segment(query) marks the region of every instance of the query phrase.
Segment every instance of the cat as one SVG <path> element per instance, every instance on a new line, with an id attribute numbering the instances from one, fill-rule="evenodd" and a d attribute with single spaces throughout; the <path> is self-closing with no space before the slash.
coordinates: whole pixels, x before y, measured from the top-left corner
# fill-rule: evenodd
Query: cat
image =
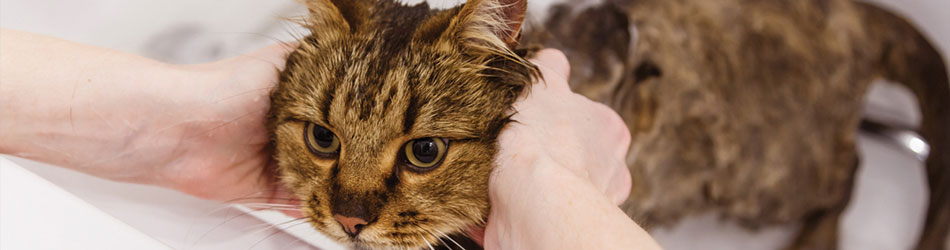
<path id="1" fill-rule="evenodd" d="M 510 49 L 516 44 L 518 27 L 503 27 L 502 16 L 493 10 L 504 10 L 495 1 L 473 1 L 463 7 L 439 11 L 430 10 L 426 4 L 408 6 L 388 0 L 314 0 L 305 2 L 311 13 L 305 21 L 313 34 L 303 39 L 298 49 L 292 53 L 272 95 L 268 126 L 273 135 L 276 159 L 284 182 L 303 202 L 302 209 L 315 228 L 340 243 L 355 248 L 391 249 L 396 248 L 419 249 L 441 241 L 457 241 L 465 238 L 446 239 L 466 228 L 484 223 L 488 210 L 487 184 L 499 132 L 510 121 L 511 105 L 538 74 L 536 67 Z"/>
<path id="2" fill-rule="evenodd" d="M 945 66 L 939 54 L 915 28 L 898 17 L 870 5 L 842 0 L 786 1 L 744 0 L 623 0 L 592 2 L 559 1 L 556 6 L 526 15 L 528 4 L 523 0 L 471 0 L 457 7 L 433 10 L 425 3 L 410 5 L 387 0 L 305 0 L 310 13 L 303 23 L 312 32 L 290 56 L 271 97 L 272 106 L 267 119 L 282 180 L 303 202 L 302 209 L 315 229 L 350 248 L 421 248 L 470 244 L 462 235 L 466 228 L 483 224 L 488 211 L 487 185 L 498 134 L 510 120 L 512 102 L 538 77 L 537 68 L 524 59 L 537 45 L 564 50 L 573 67 L 570 82 L 573 90 L 613 107 L 626 121 L 633 137 L 628 163 L 634 179 L 632 193 L 622 208 L 641 225 L 652 227 L 668 225 L 689 214 L 714 210 L 751 228 L 790 222 L 804 222 L 801 232 L 788 249 L 836 249 L 838 219 L 848 202 L 858 160 L 854 143 L 862 98 L 871 80 L 881 77 L 903 83 L 917 93 L 924 119 L 919 130 L 932 146 L 927 166 L 931 195 L 925 229 L 916 249 L 941 249 L 950 223 L 950 133 L 940 130 L 950 127 L 950 93 Z"/>

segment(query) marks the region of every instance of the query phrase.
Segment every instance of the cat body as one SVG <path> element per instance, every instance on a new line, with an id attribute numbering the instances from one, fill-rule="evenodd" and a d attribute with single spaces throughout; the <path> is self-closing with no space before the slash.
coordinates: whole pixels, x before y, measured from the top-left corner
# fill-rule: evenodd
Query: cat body
<path id="1" fill-rule="evenodd" d="M 628 124 L 633 140 L 628 160 L 634 186 L 623 209 L 645 227 L 669 225 L 687 215 L 713 210 L 753 228 L 791 222 L 804 222 L 802 232 L 790 245 L 790 249 L 835 249 L 839 218 L 850 197 L 858 160 L 855 143 L 862 99 L 871 81 L 880 77 L 904 83 L 918 94 L 924 119 L 920 131 L 933 147 L 927 163 L 932 198 L 926 228 L 917 249 L 941 249 L 950 221 L 950 156 L 947 152 L 950 122 L 946 68 L 939 54 L 913 26 L 873 6 L 846 1 L 678 0 L 555 1 L 551 6 L 532 5 L 522 0 L 474 0 L 458 7 L 434 9 L 425 4 L 406 5 L 387 0 L 307 0 L 311 15 L 303 21 L 313 32 L 290 57 L 273 96 L 268 128 L 272 131 L 279 168 L 286 184 L 304 203 L 302 207 L 316 229 L 353 248 L 419 248 L 456 240 L 465 229 L 482 224 L 488 211 L 487 182 L 496 148 L 495 138 L 509 120 L 511 105 L 537 72 L 516 48 L 540 45 L 564 50 L 572 64 L 571 85 L 575 91 L 614 108 Z M 530 15 L 520 33 L 526 10 L 545 15 Z"/>
<path id="2" fill-rule="evenodd" d="M 800 235 L 791 243 L 790 249 L 835 249 L 839 219 L 850 198 L 859 159 L 855 143 L 864 95 L 873 79 L 883 78 L 904 84 L 917 94 L 924 118 L 920 130 L 935 150 L 926 162 L 931 192 L 929 212 L 918 249 L 943 249 L 950 221 L 950 153 L 946 152 L 950 137 L 950 89 L 942 57 L 916 29 L 902 19 L 870 5 L 842 0 L 810 1 L 767 1 L 745 0 L 700 1 L 668 0 L 620 0 L 582 9 L 573 8 L 568 4 L 553 8 L 547 21 L 528 28 L 524 40 L 560 49 L 566 53 L 573 67 L 570 81 L 574 90 L 611 106 L 625 119 L 633 137 L 628 163 L 634 179 L 632 192 L 623 209 L 646 227 L 668 225 L 684 216 L 713 210 L 753 228 L 780 223 L 803 222 Z"/>

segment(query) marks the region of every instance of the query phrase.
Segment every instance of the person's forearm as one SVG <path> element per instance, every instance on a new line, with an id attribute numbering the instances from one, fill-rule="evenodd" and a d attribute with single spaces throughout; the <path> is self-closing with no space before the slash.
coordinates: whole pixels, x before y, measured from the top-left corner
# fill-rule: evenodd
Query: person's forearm
<path id="1" fill-rule="evenodd" d="M 493 208 L 491 216 L 500 216 L 498 221 L 510 223 L 500 228 L 508 229 L 501 232 L 485 232 L 499 234 L 501 238 L 518 239 L 503 241 L 507 243 L 520 243 L 526 245 L 501 245 L 501 249 L 661 249 L 650 236 L 586 180 L 548 160 L 539 159 L 526 163 L 531 167 L 514 167 L 502 169 L 494 174 L 490 192 L 494 207 L 504 207 L 501 211 Z M 519 203 L 531 205 L 515 205 L 510 203 Z M 545 225 L 542 229 L 537 225 Z M 503 190 L 518 190 L 513 192 Z"/>
<path id="2" fill-rule="evenodd" d="M 190 86 L 184 86 L 186 80 L 194 80 L 195 75 L 172 66 L 144 58 L 115 51 L 86 46 L 33 34 L 3 29 L 0 35 L 0 153 L 14 155 L 48 162 L 110 179 L 147 183 L 150 168 L 140 168 L 144 165 L 157 165 L 163 162 L 150 162 L 165 157 L 143 157 L 137 154 L 147 148 L 168 147 L 177 131 L 167 121 L 177 115 L 155 107 L 168 107 L 165 102 L 177 102 L 181 105 L 189 105 L 190 99 L 167 92 L 174 91 L 187 91 Z M 141 138 L 145 131 L 153 131 L 167 129 L 166 138 Z M 178 96 L 179 100 L 169 100 L 161 96 Z"/>

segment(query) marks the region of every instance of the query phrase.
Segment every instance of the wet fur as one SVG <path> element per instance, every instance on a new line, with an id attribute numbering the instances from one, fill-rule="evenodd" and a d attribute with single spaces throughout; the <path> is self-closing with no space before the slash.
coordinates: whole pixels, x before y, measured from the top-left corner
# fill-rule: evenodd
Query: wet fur
<path id="1" fill-rule="evenodd" d="M 529 27 L 524 40 L 564 50 L 573 65 L 571 81 L 573 90 L 611 106 L 625 118 L 633 137 L 628 163 L 634 178 L 634 187 L 623 209 L 645 227 L 668 226 L 685 216 L 714 210 L 751 228 L 791 222 L 802 222 L 801 234 L 789 244 L 789 249 L 837 249 L 838 223 L 850 197 L 859 160 L 855 143 L 864 95 L 873 79 L 884 78 L 906 84 L 918 97 L 924 119 L 919 131 L 934 149 L 926 163 L 931 194 L 925 229 L 916 249 L 943 249 L 950 223 L 950 126 L 950 96 L 945 63 L 925 37 L 903 19 L 871 5 L 841 0 L 783 1 L 735 0 L 619 0 L 580 10 L 568 4 L 552 8 L 549 21 Z"/>
<path id="2" fill-rule="evenodd" d="M 617 109 L 629 126 L 634 139 L 628 161 L 635 182 L 624 210 L 646 227 L 669 225 L 687 215 L 714 210 L 751 228 L 791 222 L 803 222 L 802 233 L 789 245 L 789 249 L 835 249 L 839 217 L 850 199 L 858 159 L 855 142 L 862 100 L 871 80 L 882 77 L 904 83 L 918 94 L 924 119 L 920 131 L 933 147 L 927 165 L 931 196 L 926 228 L 917 249 L 941 249 L 950 223 L 950 136 L 950 120 L 946 68 L 939 54 L 910 23 L 872 6 L 841 0 L 777 1 L 745 0 L 618 0 L 579 10 L 571 2 L 551 9 L 548 20 L 527 26 L 521 40 L 522 46 L 542 45 L 564 50 L 573 66 L 571 80 L 573 90 Z M 529 82 L 534 69 L 509 49 L 517 35 L 503 20 L 518 15 L 492 1 L 471 1 L 466 6 L 436 12 L 423 5 L 408 7 L 385 0 L 306 0 L 312 15 L 304 21 L 313 32 L 290 57 L 273 96 L 269 123 L 284 181 L 302 200 L 315 228 L 339 242 L 357 248 L 419 248 L 438 243 L 439 233 L 458 234 L 466 227 L 483 223 L 488 207 L 486 186 L 498 132 L 508 121 L 510 104 Z M 417 173 L 401 167 L 397 149 L 408 140 L 430 136 L 452 138 L 446 162 L 433 172 Z M 308 152 L 302 138 L 305 121 L 331 128 L 344 142 L 339 160 L 321 160 Z M 376 218 L 356 242 L 347 237 L 331 216 L 333 212 Z"/>
<path id="3" fill-rule="evenodd" d="M 498 133 L 509 121 L 511 105 L 536 74 L 536 68 L 509 49 L 512 34 L 506 23 L 499 21 L 506 13 L 495 13 L 497 3 L 492 1 L 475 1 L 468 6 L 433 12 L 426 5 L 406 6 L 389 1 L 337 0 L 313 0 L 305 2 L 312 13 L 303 23 L 314 33 L 301 41 L 300 47 L 289 56 L 287 67 L 272 95 L 269 127 L 273 134 L 279 168 L 284 181 L 299 198 L 306 201 L 301 207 L 315 228 L 339 242 L 354 248 L 399 248 L 418 249 L 440 243 L 441 239 L 483 223 L 488 211 L 487 185 Z M 400 150 L 410 139 L 437 137 L 449 139 L 449 149 L 441 165 L 433 170 L 422 172 L 408 168 Z M 341 139 L 342 149 L 337 159 L 323 159 L 312 154 L 304 143 L 304 126 L 308 121 L 328 128 Z M 364 218 L 371 223 L 355 238 L 349 238 L 333 218 L 333 214 Z"/>

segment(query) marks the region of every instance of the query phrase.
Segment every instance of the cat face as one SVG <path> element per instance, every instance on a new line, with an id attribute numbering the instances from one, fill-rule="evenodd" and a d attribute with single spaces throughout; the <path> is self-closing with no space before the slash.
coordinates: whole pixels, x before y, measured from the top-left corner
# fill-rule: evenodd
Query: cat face
<path id="1" fill-rule="evenodd" d="M 288 59 L 287 67 L 273 93 L 268 125 L 273 135 L 279 169 L 285 183 L 303 202 L 301 206 L 315 228 L 343 244 L 358 248 L 421 248 L 483 222 L 489 209 L 487 187 L 498 134 L 508 121 L 511 105 L 536 72 L 535 68 L 510 51 L 518 27 L 509 27 L 508 19 L 521 21 L 524 3 L 509 5 L 521 8 L 520 14 L 511 16 L 495 1 L 472 1 L 464 7 L 438 11 L 430 10 L 426 5 L 404 6 L 390 1 L 307 1 L 312 13 L 306 24 L 313 32 Z"/>

